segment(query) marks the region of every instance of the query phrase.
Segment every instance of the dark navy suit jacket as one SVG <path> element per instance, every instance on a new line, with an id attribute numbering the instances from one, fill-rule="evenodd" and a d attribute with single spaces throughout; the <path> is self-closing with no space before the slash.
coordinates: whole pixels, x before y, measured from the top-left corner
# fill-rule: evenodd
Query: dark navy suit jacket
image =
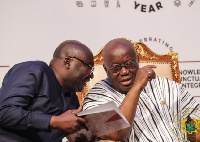
<path id="1" fill-rule="evenodd" d="M 59 130 L 49 129 L 49 123 L 52 115 L 58 115 L 70 109 L 77 109 L 79 105 L 78 99 L 76 93 L 66 93 L 66 92 L 59 83 L 52 69 L 45 63 L 41 61 L 30 61 L 17 64 L 9 70 L 5 77 L 3 81 L 2 87 L 0 91 L 0 142 L 57 142 L 62 140 L 65 135 Z"/>

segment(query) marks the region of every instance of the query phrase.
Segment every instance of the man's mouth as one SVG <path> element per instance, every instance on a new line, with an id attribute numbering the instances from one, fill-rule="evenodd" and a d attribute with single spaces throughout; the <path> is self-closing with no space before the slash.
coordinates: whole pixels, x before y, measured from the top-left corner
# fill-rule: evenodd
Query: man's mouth
<path id="1" fill-rule="evenodd" d="M 133 79 L 131 78 L 132 79 L 127 79 L 123 80 L 120 82 L 123 86 L 127 86 L 131 85 Z"/>

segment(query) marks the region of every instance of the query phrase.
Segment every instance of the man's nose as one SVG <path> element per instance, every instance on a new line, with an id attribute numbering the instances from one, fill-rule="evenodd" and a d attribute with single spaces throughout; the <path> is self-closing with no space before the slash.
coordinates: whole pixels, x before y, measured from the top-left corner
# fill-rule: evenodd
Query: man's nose
<path id="1" fill-rule="evenodd" d="M 123 66 L 120 71 L 120 75 L 125 75 L 129 73 L 129 69 L 125 68 L 125 66 Z"/>

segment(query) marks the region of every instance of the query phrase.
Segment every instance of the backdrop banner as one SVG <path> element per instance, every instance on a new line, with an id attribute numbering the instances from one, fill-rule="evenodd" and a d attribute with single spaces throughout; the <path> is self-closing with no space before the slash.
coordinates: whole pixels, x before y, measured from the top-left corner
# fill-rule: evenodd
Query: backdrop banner
<path id="1" fill-rule="evenodd" d="M 94 55 L 110 40 L 115 38 L 124 37 L 135 42 L 142 41 L 153 51 L 160 54 L 164 54 L 171 50 L 179 53 L 179 62 L 181 78 L 182 83 L 196 99 L 200 102 L 200 50 L 199 46 L 200 36 L 200 21 L 199 17 L 200 9 L 200 1 L 194 0 L 169 0 L 165 1 L 151 0 L 75 0 L 33 0 L 35 1 L 19 0 L 15 1 L 11 0 L 0 0 L 0 7 L 0 82 L 2 82 L 3 78 L 8 70 L 16 63 L 32 60 L 43 60 L 48 64 L 55 49 L 63 40 L 74 39 L 84 43 L 91 49 Z"/>

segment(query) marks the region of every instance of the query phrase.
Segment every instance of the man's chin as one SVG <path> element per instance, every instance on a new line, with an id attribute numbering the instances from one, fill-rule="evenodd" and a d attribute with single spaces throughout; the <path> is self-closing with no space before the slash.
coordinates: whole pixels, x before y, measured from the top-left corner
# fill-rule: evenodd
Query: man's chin
<path id="1" fill-rule="evenodd" d="M 82 92 L 84 90 L 84 86 L 79 86 L 81 87 L 78 87 L 76 92 Z"/>
<path id="2" fill-rule="evenodd" d="M 120 93 L 125 94 L 127 94 L 131 88 L 131 86 L 124 86 L 120 88 Z"/>
<path id="3" fill-rule="evenodd" d="M 72 88 L 68 88 L 64 90 L 66 90 L 72 92 L 81 92 L 83 89 L 79 87 L 74 88 L 76 87 Z"/>

